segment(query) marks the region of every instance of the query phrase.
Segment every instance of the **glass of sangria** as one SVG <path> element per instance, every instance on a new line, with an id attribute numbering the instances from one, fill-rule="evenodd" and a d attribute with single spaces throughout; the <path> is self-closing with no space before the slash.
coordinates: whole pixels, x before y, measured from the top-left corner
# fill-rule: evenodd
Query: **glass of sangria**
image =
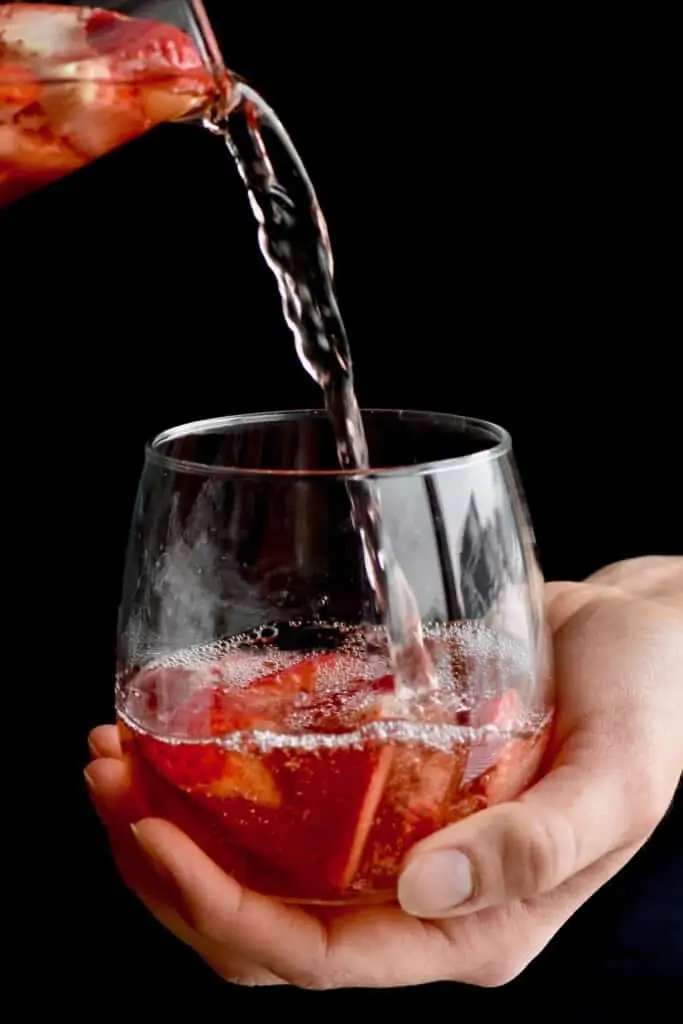
<path id="1" fill-rule="evenodd" d="M 214 119 L 229 113 L 233 97 L 232 78 L 225 72 L 219 49 L 200 0 L 103 0 L 94 7 L 65 0 L 60 3 L 0 3 L 0 207 L 67 175 L 163 122 Z"/>
<path id="2" fill-rule="evenodd" d="M 341 904 L 393 899 L 403 858 L 416 842 L 447 824 L 519 794 L 538 774 L 552 718 L 552 667 L 543 609 L 543 585 L 507 433 L 492 424 L 443 414 L 370 410 L 364 413 L 371 470 L 340 470 L 332 426 L 325 411 L 267 413 L 200 421 L 163 432 L 148 445 L 131 529 L 120 612 L 116 697 L 117 719 L 141 814 L 167 818 L 191 836 L 222 868 L 256 891 L 291 902 Z M 419 642 L 431 666 L 431 685 L 412 686 L 409 663 L 398 683 L 382 606 L 358 525 L 358 509 L 370 494 L 381 509 L 381 532 L 412 593 L 419 615 Z"/>

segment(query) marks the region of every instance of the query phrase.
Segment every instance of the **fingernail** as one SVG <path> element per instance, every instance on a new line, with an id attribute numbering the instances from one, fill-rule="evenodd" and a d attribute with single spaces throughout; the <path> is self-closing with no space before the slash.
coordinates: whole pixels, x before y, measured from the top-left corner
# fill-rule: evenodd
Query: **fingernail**
<path id="1" fill-rule="evenodd" d="M 158 876 L 165 880 L 169 880 L 171 877 L 166 867 L 158 860 L 156 852 L 147 842 L 136 824 L 131 823 L 130 827 L 133 835 L 139 847 Z"/>
<path id="2" fill-rule="evenodd" d="M 455 850 L 437 850 L 425 853 L 409 863 L 399 880 L 398 889 L 398 899 L 405 912 L 418 917 L 435 917 L 456 907 L 471 897 L 473 890 L 473 878 L 470 862 L 464 854 Z"/>
<path id="3" fill-rule="evenodd" d="M 84 779 L 88 787 L 91 792 L 95 792 L 95 781 L 90 772 L 89 766 L 84 769 Z"/>
<path id="4" fill-rule="evenodd" d="M 89 752 L 92 758 L 97 758 L 100 756 L 96 748 L 89 738 L 87 742 Z"/>

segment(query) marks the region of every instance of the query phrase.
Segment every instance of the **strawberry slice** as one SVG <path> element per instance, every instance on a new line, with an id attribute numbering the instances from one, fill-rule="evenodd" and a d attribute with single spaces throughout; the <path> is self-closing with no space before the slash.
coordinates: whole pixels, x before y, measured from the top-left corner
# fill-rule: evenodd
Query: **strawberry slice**
<path id="1" fill-rule="evenodd" d="M 151 125 L 182 118 L 203 106 L 213 89 L 213 81 L 192 41 L 185 33 L 173 26 L 149 20 L 129 19 L 110 11 L 99 10 L 92 14 L 85 29 L 88 45 L 106 62 L 112 81 L 134 83 L 139 87 L 139 97 L 142 108 Z"/>
<path id="2" fill-rule="evenodd" d="M 343 890 L 350 886 L 356 874 L 378 811 L 395 756 L 395 749 L 385 745 L 377 755 L 367 752 L 363 771 L 357 773 L 356 781 L 362 783 L 358 787 L 359 800 L 356 806 L 354 827 L 349 837 L 351 842 L 343 843 L 344 835 L 339 836 L 341 849 L 333 855 L 330 863 L 329 880 L 332 885 Z M 349 796 L 349 811 L 353 808 L 350 791 Z"/>
<path id="3" fill-rule="evenodd" d="M 473 727 L 478 728 L 488 725 L 494 725 L 503 730 L 510 730 L 517 725 L 523 711 L 523 703 L 518 690 L 510 688 L 495 698 L 489 699 L 473 709 L 470 714 L 470 723 Z"/>
<path id="4" fill-rule="evenodd" d="M 39 96 L 40 87 L 29 69 L 19 63 L 0 63 L 0 121 L 11 107 L 13 112 L 29 105 Z"/>
<path id="5" fill-rule="evenodd" d="M 195 784 L 190 791 L 194 794 L 203 794 L 210 797 L 222 799 L 239 798 L 266 807 L 274 808 L 279 806 L 282 801 L 280 792 L 271 773 L 259 757 L 239 752 L 226 752 L 220 767 L 220 775 L 210 782 Z"/>
<path id="6" fill-rule="evenodd" d="M 134 87 L 109 85 L 94 79 L 85 79 L 77 83 L 69 84 L 63 83 L 46 85 L 42 90 L 40 102 L 52 131 L 67 141 L 69 145 L 91 159 L 101 156 L 117 147 L 143 134 L 151 125 Z M 89 70 L 95 77 L 98 73 L 98 69 L 91 66 Z M 103 64 L 101 73 L 105 76 L 106 68 Z"/>
<path id="7" fill-rule="evenodd" d="M 499 696 L 491 699 L 476 707 L 470 712 L 468 724 L 475 728 L 494 726 L 503 733 L 512 731 L 519 723 L 523 710 L 522 700 L 517 690 L 509 689 Z M 468 782 L 483 774 L 501 758 L 509 740 L 502 736 L 494 735 L 485 737 L 471 748 L 464 774 L 464 782 Z"/>
<path id="8" fill-rule="evenodd" d="M 205 83 L 209 77 L 197 49 L 186 34 L 172 25 L 145 19 L 131 19 L 112 11 L 96 10 L 90 16 L 85 26 L 85 38 L 88 44 L 98 55 L 106 57 L 112 70 L 112 76 L 127 81 L 135 79 L 149 80 L 155 77 L 167 78 L 171 75 L 195 75 Z"/>
<path id="9" fill-rule="evenodd" d="M 514 799 L 530 785 L 538 770 L 547 738 L 547 730 L 538 735 L 527 738 L 520 738 L 509 742 L 493 767 L 478 780 L 477 787 L 485 798 L 488 806 Z"/>
<path id="10" fill-rule="evenodd" d="M 316 679 L 312 687 L 308 684 L 302 692 L 307 696 L 300 702 L 295 701 L 286 721 L 292 731 L 337 734 L 352 731 L 369 722 L 381 720 L 390 716 L 386 714 L 386 698 L 392 696 L 394 691 L 393 676 L 389 675 L 379 678 L 369 679 L 356 676 L 359 669 L 358 660 L 348 656 L 335 654 L 323 656 L 319 665 L 315 667 Z M 311 670 L 306 666 L 306 675 Z"/>
<path id="11" fill-rule="evenodd" d="M 190 793 L 213 798 L 238 798 L 272 808 L 280 804 L 280 794 L 271 774 L 258 756 L 237 751 L 227 751 L 214 744 L 197 744 L 194 740 L 218 738 L 235 731 L 274 728 L 273 721 L 250 711 L 240 692 L 234 693 L 215 686 L 208 686 L 198 691 L 175 712 L 169 723 L 171 733 L 187 736 L 188 742 L 165 743 L 148 736 L 140 741 L 147 758 L 168 781 Z"/>
<path id="12" fill-rule="evenodd" d="M 250 687 L 243 690 L 228 690 L 219 686 L 208 686 L 194 694 L 173 716 L 170 723 L 171 730 L 194 739 L 218 738 L 233 732 L 252 729 L 275 728 L 275 721 L 263 714 L 263 705 L 250 701 Z"/>
<path id="13" fill-rule="evenodd" d="M 449 752 L 419 747 L 413 748 L 400 746 L 396 748 L 386 791 L 386 800 L 382 801 L 366 843 L 366 850 L 360 866 L 360 877 L 371 880 L 376 890 L 390 890 L 395 884 L 400 867 L 406 855 L 415 844 L 447 824 L 450 795 L 460 784 L 466 754 L 460 746 Z"/>
<path id="14" fill-rule="evenodd" d="M 394 749 L 374 743 L 360 749 L 274 750 L 263 761 L 277 784 L 282 800 L 279 811 L 267 813 L 257 807 L 251 817 L 231 813 L 225 804 L 221 826 L 233 832 L 235 840 L 253 861 L 278 880 L 280 890 L 304 898 L 335 899 L 354 881 L 381 804 L 393 761 Z"/>
<path id="15" fill-rule="evenodd" d="M 287 812 L 276 816 L 244 818 L 236 807 L 233 815 L 224 804 L 221 818 L 226 828 L 232 820 L 241 846 L 262 865 L 271 865 L 274 873 L 288 880 L 289 890 L 299 894 L 329 892 L 331 896 L 348 887 L 356 876 L 380 807 L 395 756 L 395 748 L 369 740 L 365 748 L 319 749 L 308 751 L 276 750 L 265 756 L 238 755 L 246 760 L 225 764 L 221 778 L 201 788 L 193 786 L 193 795 L 206 795 L 206 806 L 218 797 L 245 796 L 265 811 L 279 806 Z M 214 692 L 210 707 L 212 733 L 238 728 L 282 728 L 283 715 L 303 696 L 304 713 L 314 712 L 313 731 L 344 732 L 350 725 L 343 716 L 345 702 L 357 695 L 364 696 L 394 691 L 391 677 L 370 681 L 353 678 L 358 662 L 337 653 L 325 653 L 303 661 L 259 679 L 241 689 Z M 314 713 L 318 702 L 330 712 L 329 729 L 321 728 L 323 721 Z M 280 726 L 274 726 L 267 716 L 276 716 Z M 367 713 L 361 712 L 355 717 L 367 721 Z"/>
<path id="16" fill-rule="evenodd" d="M 0 166 L 6 165 L 28 177 L 33 176 L 40 178 L 52 179 L 83 166 L 85 159 L 71 150 L 47 131 L 30 131 L 7 125 L 0 125 Z"/>
<path id="17" fill-rule="evenodd" d="M 320 680 L 330 671 L 336 660 L 336 655 L 324 655 L 304 660 L 285 669 L 262 676 L 257 675 L 259 659 L 248 655 L 231 654 L 223 660 L 191 668 L 179 666 L 159 666 L 146 669 L 138 676 L 135 689 L 139 692 L 134 711 L 145 718 L 161 715 L 164 730 L 178 738 L 198 739 L 218 737 L 240 730 L 273 729 L 283 725 L 284 716 L 300 694 L 311 694 Z M 166 709 L 174 709 L 169 716 Z"/>
<path id="18" fill-rule="evenodd" d="M 285 697 L 293 697 L 301 693 L 312 693 L 320 682 L 328 675 L 335 664 L 341 669 L 340 657 L 333 653 L 311 657 L 285 669 L 276 672 L 255 681 L 250 685 L 249 690 L 251 694 L 259 698 L 270 695 L 280 698 Z"/>
<path id="19" fill-rule="evenodd" d="M 277 807 L 281 801 L 280 793 L 271 773 L 259 756 L 235 751 L 226 751 L 210 744 L 176 743 L 172 745 L 147 736 L 139 740 L 140 748 L 148 761 L 160 775 L 175 786 L 195 796 L 204 797 L 208 800 L 235 798 L 268 807 Z M 210 809 L 224 812 L 225 807 L 216 807 L 212 805 Z"/>
<path id="20" fill-rule="evenodd" d="M 325 678 L 337 660 L 336 654 L 307 659 L 287 668 L 255 679 L 241 687 L 218 687 L 201 691 L 179 712 L 180 718 L 176 718 L 174 725 L 187 720 L 188 712 L 192 716 L 187 734 L 192 736 L 209 735 L 216 736 L 242 729 L 272 729 L 285 727 L 288 713 L 300 695 L 312 696 L 318 683 Z M 231 657 L 226 661 L 225 674 L 230 675 Z M 207 710 L 211 721 L 206 720 Z"/>
<path id="21" fill-rule="evenodd" d="M 394 676 L 390 674 L 385 675 L 369 681 L 368 685 L 372 692 L 381 695 L 392 696 L 395 691 L 395 683 Z"/>
<path id="22" fill-rule="evenodd" d="M 464 785 L 453 794 L 449 820 L 456 820 L 492 805 L 512 799 L 529 786 L 538 770 L 549 733 L 549 727 L 534 735 L 512 738 L 493 735 L 471 749 L 463 778 Z M 472 720 L 477 726 L 494 725 L 504 732 L 510 733 L 519 726 L 523 710 L 523 702 L 517 690 L 510 690 L 488 702 L 472 713 Z"/>
<path id="23" fill-rule="evenodd" d="M 341 706 L 355 694 L 362 697 L 360 708 L 394 690 L 391 676 L 372 681 L 353 678 L 359 663 L 336 653 L 326 653 L 306 659 L 240 686 L 211 683 L 194 692 L 171 718 L 168 730 L 178 738 L 172 744 L 140 736 L 137 741 L 147 760 L 165 780 L 184 791 L 219 826 L 227 844 L 237 845 L 250 865 L 258 865 L 265 878 L 272 877 L 271 888 L 263 882 L 264 890 L 334 898 L 354 883 L 372 838 L 396 754 L 394 746 L 369 739 L 362 747 L 327 747 L 324 743 L 311 749 L 284 748 L 256 754 L 226 750 L 214 744 L 195 742 L 244 730 L 287 731 L 291 709 L 310 706 L 340 697 Z M 230 678 L 230 655 L 217 671 L 221 678 Z M 330 731 L 345 732 L 342 718 L 337 718 Z M 367 720 L 367 711 L 358 712 L 361 721 Z"/>
<path id="24" fill-rule="evenodd" d="M 452 789 L 460 785 L 464 764 L 464 757 L 460 748 L 451 752 L 433 751 L 425 750 L 421 752 L 408 779 L 403 784 L 405 786 L 404 831 L 410 835 L 411 844 L 442 825 L 448 797 Z"/>

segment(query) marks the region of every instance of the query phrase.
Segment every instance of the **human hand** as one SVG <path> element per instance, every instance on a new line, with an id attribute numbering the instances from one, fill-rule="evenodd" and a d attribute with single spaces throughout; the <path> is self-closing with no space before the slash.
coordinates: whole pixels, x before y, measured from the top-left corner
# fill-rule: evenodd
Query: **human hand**
<path id="1" fill-rule="evenodd" d="M 546 775 L 517 800 L 487 809 L 426 839 L 410 852 L 399 886 L 400 905 L 315 910 L 285 905 L 241 888 L 172 824 L 156 819 L 140 820 L 114 726 L 99 727 L 89 737 L 94 758 L 87 770 L 93 801 L 106 828 L 121 876 L 158 919 L 228 981 L 248 985 L 290 984 L 310 988 L 399 986 L 449 980 L 490 987 L 510 981 L 541 951 L 567 919 L 636 853 L 667 811 L 683 768 L 683 557 L 636 559 L 607 567 L 585 582 L 547 585 L 548 614 L 553 634 L 558 705 Z"/>

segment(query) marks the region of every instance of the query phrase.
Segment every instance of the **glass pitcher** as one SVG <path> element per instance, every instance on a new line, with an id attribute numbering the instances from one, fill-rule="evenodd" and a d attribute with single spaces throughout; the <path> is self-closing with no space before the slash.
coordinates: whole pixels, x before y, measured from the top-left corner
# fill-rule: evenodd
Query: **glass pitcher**
<path id="1" fill-rule="evenodd" d="M 104 0 L 95 7 L 73 2 L 38 4 L 19 2 L 0 4 L 0 207 L 83 166 L 163 122 L 215 117 L 230 110 L 231 82 L 201 0 Z"/>

